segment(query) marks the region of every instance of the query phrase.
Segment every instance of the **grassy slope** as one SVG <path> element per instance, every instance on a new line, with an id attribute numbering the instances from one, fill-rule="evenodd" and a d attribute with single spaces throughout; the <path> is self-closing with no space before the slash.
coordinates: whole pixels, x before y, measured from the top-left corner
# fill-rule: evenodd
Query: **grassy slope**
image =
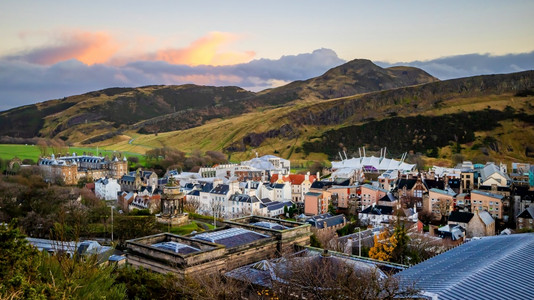
<path id="1" fill-rule="evenodd" d="M 100 144 L 112 149 L 142 153 L 148 149 L 155 147 L 168 146 L 177 148 L 183 151 L 190 152 L 195 149 L 205 150 L 222 150 L 234 141 L 238 140 L 251 131 L 262 132 L 279 127 L 290 122 L 292 114 L 320 109 L 320 105 L 312 101 L 304 101 L 295 104 L 269 110 L 259 111 L 224 120 L 215 120 L 203 126 L 182 131 L 167 132 L 156 135 L 143 135 L 131 133 L 135 139 L 131 145 L 126 138 L 119 142 L 107 141 Z M 362 124 L 349 118 L 342 124 L 322 126 L 307 125 L 300 127 L 300 136 L 292 139 L 272 138 L 267 140 L 259 147 L 242 152 L 232 153 L 232 160 L 249 159 L 255 156 L 256 151 L 260 154 L 272 154 L 276 150 L 280 156 L 294 160 L 296 164 L 302 163 L 301 160 L 324 160 L 327 156 L 320 154 L 311 154 L 305 158 L 303 153 L 297 153 L 293 150 L 303 141 L 316 136 L 329 129 L 338 128 L 351 124 Z M 453 98 L 443 103 L 440 107 L 422 112 L 415 112 L 404 116 L 420 114 L 431 116 L 435 116 L 465 111 L 475 111 L 489 108 L 503 110 L 507 105 L 519 110 L 524 110 L 533 114 L 529 104 L 533 101 L 534 97 L 519 98 L 509 94 L 461 98 L 463 97 Z M 515 122 L 504 122 L 503 127 L 490 132 L 476 134 L 482 139 L 486 135 L 496 136 L 503 143 L 517 149 L 533 140 L 534 129 L 517 121 Z M 495 159 L 511 160 L 515 159 L 528 160 L 525 156 L 516 151 L 505 155 L 491 153 Z M 477 151 L 469 151 L 470 145 L 464 145 L 467 157 L 478 155 Z M 346 98 L 327 100 L 332 103 L 345 101 Z M 446 148 L 442 154 L 447 154 Z"/>

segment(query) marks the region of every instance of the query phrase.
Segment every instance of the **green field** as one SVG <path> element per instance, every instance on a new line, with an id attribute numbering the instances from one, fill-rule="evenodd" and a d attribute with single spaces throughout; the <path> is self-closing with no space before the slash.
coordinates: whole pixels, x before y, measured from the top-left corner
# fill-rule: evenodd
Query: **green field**
<path id="1" fill-rule="evenodd" d="M 32 145 L 6 144 L 0 144 L 0 158 L 4 160 L 10 160 L 16 157 L 22 160 L 27 159 L 31 159 L 36 163 L 41 155 L 41 152 L 38 146 Z M 69 147 L 68 151 L 70 153 L 74 152 L 81 156 L 84 152 L 96 154 L 96 148 L 80 147 Z M 141 154 L 137 153 L 129 152 L 120 152 L 127 157 L 134 156 L 138 157 L 140 161 L 140 164 L 144 165 L 145 161 L 145 156 Z M 116 151 L 99 148 L 98 151 L 103 156 L 107 155 L 111 157 Z M 52 150 L 48 148 L 48 153 L 52 153 Z"/>

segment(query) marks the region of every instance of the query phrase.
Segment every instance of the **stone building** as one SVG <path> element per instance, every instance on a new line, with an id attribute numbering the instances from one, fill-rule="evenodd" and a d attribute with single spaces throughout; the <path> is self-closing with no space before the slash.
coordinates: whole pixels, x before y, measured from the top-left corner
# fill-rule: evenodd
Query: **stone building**
<path id="1" fill-rule="evenodd" d="M 495 221 L 489 213 L 485 211 L 475 211 L 475 213 L 463 212 L 455 211 L 450 214 L 448 221 L 448 225 L 459 225 L 466 229 L 466 237 L 470 238 L 475 237 L 491 236 L 495 235 Z"/>
<path id="2" fill-rule="evenodd" d="M 48 181 L 53 181 L 61 178 L 66 185 L 72 185 L 76 184 L 80 178 L 98 178 L 107 177 L 117 179 L 127 173 L 127 161 L 125 156 L 121 161 L 116 157 L 110 160 L 104 157 L 86 155 L 78 156 L 74 152 L 72 156 L 64 156 L 56 158 L 52 153 L 51 157 L 41 158 L 40 159 L 38 164 L 43 174 L 44 179 Z"/>
<path id="3" fill-rule="evenodd" d="M 534 215 L 534 206 L 529 206 L 518 215 L 516 223 L 517 229 L 534 229 L 534 223 L 533 225 Z"/>
<path id="4" fill-rule="evenodd" d="M 142 267 L 160 273 L 172 272 L 180 276 L 216 273 L 230 270 L 265 259 L 278 257 L 283 253 L 294 251 L 295 246 L 309 246 L 310 225 L 296 222 L 253 216 L 223 222 L 225 226 L 211 231 L 185 236 L 163 233 L 126 241 L 128 263 L 136 267 Z"/>

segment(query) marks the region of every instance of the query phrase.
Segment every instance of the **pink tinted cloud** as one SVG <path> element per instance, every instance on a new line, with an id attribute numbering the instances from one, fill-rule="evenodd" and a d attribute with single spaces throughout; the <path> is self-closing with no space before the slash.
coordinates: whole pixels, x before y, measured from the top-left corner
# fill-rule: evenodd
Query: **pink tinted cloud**
<path id="1" fill-rule="evenodd" d="M 152 39 L 136 37 L 129 41 L 120 43 L 108 33 L 104 32 L 68 31 L 54 37 L 51 43 L 10 57 L 19 60 L 42 65 L 52 65 L 63 61 L 75 59 L 87 65 L 102 64 L 121 66 L 137 61 L 163 61 L 175 65 L 186 65 L 190 66 L 207 65 L 213 66 L 234 65 L 251 61 L 255 55 L 255 51 L 233 51 L 228 48 L 240 38 L 237 34 L 222 32 L 212 32 L 194 41 L 186 47 L 161 49 L 151 53 L 143 52 L 146 42 L 158 43 Z M 28 33 L 21 33 L 20 38 L 25 40 Z M 48 34 L 43 32 L 31 32 L 40 36 Z"/>
<path id="2" fill-rule="evenodd" d="M 205 36 L 191 43 L 188 47 L 182 48 L 175 48 L 160 50 L 155 53 L 144 57 L 145 60 L 155 60 L 164 61 L 173 64 L 177 64 L 193 66 L 204 65 L 218 66 L 227 65 L 233 65 L 248 62 L 253 59 L 256 53 L 253 51 L 248 51 L 240 52 L 227 50 L 227 46 L 239 39 L 239 36 L 231 33 L 221 32 L 211 32 Z"/>
<path id="3" fill-rule="evenodd" d="M 55 38 L 53 45 L 43 46 L 26 52 L 15 57 L 17 58 L 32 63 L 44 65 L 52 65 L 59 62 L 72 59 L 76 59 L 88 65 L 92 65 L 98 63 L 105 63 L 119 50 L 120 46 L 108 33 L 103 32 L 68 31 L 70 32 L 64 32 Z"/>

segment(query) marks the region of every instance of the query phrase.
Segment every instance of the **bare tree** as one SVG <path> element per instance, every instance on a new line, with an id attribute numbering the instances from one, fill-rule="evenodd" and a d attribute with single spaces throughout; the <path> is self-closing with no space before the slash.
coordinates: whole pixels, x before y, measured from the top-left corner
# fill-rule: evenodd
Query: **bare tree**
<path id="1" fill-rule="evenodd" d="M 197 199 L 188 199 L 184 204 L 184 211 L 195 213 L 197 212 L 197 211 L 200 207 L 200 201 Z"/>
<path id="2" fill-rule="evenodd" d="M 416 291 L 412 289 L 406 290 L 400 287 L 398 279 L 392 276 L 385 274 L 377 268 L 363 263 L 344 260 L 338 257 L 323 254 L 305 257 L 296 257 L 285 259 L 284 263 L 278 263 L 274 270 L 274 276 L 271 281 L 274 294 L 281 299 L 380 299 L 393 299 L 400 296 L 415 295 Z"/>
<path id="3" fill-rule="evenodd" d="M 333 250 L 331 251 L 343 252 L 345 248 L 345 244 L 340 241 L 339 240 L 338 236 L 335 230 L 331 230 L 325 229 L 322 230 L 312 229 L 313 232 L 324 249 Z"/>
<path id="4" fill-rule="evenodd" d="M 175 280 L 176 283 L 182 291 L 186 299 L 210 300 L 215 299 L 223 300 L 228 299 L 240 299 L 242 295 L 248 286 L 248 282 L 231 280 L 219 274 L 209 274 L 200 276 L 194 275 L 190 277 L 187 277 L 183 280 Z"/>

